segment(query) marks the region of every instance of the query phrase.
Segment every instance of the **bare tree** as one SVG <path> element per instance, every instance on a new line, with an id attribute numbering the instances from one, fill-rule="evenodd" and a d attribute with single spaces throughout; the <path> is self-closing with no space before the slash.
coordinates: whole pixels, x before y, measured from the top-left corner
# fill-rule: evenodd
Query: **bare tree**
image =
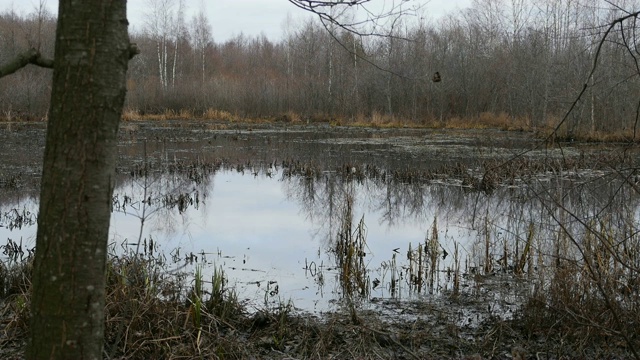
<path id="1" fill-rule="evenodd" d="M 187 30 L 185 22 L 184 16 L 185 7 L 184 0 L 178 0 L 178 8 L 176 14 L 175 20 L 172 27 L 172 31 L 174 44 L 174 49 L 172 69 L 172 74 L 171 83 L 172 87 L 175 87 L 176 74 L 178 61 L 178 49 L 180 41 L 183 38 L 187 35 Z"/>
<path id="2" fill-rule="evenodd" d="M 201 76 L 202 85 L 205 83 L 206 57 L 206 50 L 212 40 L 211 27 L 205 12 L 205 5 L 202 1 L 198 13 L 193 18 L 191 24 L 191 38 L 193 42 L 193 47 L 199 52 L 198 56 L 200 64 Z"/>
<path id="3" fill-rule="evenodd" d="M 173 8 L 175 4 L 175 0 L 147 0 L 149 6 L 150 12 L 145 25 L 146 32 L 154 39 L 156 47 L 158 71 L 159 81 L 162 89 L 166 89 L 169 84 L 168 72 L 169 64 L 169 49 L 173 27 Z"/>

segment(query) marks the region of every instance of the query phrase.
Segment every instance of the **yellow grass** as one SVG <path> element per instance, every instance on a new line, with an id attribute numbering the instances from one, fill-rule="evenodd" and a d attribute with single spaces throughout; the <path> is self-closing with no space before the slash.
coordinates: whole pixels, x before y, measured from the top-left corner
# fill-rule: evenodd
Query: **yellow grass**
<path id="1" fill-rule="evenodd" d="M 410 121 L 404 118 L 402 118 L 392 115 L 385 114 L 375 111 L 370 115 L 372 116 L 367 116 L 361 113 L 357 114 L 348 125 L 360 127 L 365 127 L 369 126 L 377 128 L 397 128 L 410 126 L 413 127 L 421 127 L 421 125 Z"/>
<path id="2" fill-rule="evenodd" d="M 244 120 L 239 116 L 237 114 L 233 114 L 227 111 L 214 109 L 209 107 L 202 115 L 202 119 L 209 120 L 217 120 L 233 122 L 238 122 Z"/>
<path id="3" fill-rule="evenodd" d="M 294 124 L 315 123 L 328 123 L 332 126 L 342 126 L 388 128 L 399 128 L 404 127 L 446 129 L 498 129 L 508 131 L 535 131 L 539 136 L 544 137 L 550 136 L 562 119 L 557 116 L 548 116 L 542 126 L 534 127 L 531 123 L 531 119 L 526 116 L 521 117 L 513 116 L 503 112 L 498 113 L 484 112 L 474 116 L 462 117 L 436 118 L 432 117 L 413 119 L 396 115 L 391 115 L 376 111 L 370 114 L 360 113 L 348 118 L 343 116 L 323 114 L 316 114 L 306 117 L 292 110 L 270 117 L 251 118 L 227 111 L 213 108 L 209 108 L 202 113 L 195 113 L 187 108 L 176 112 L 168 109 L 160 113 L 142 114 L 136 109 L 129 108 L 124 110 L 122 117 L 124 121 L 144 120 L 149 121 L 182 120 L 198 119 L 225 122 L 263 123 L 282 122 Z M 562 124 L 553 136 L 554 139 L 573 139 L 577 141 L 611 142 L 635 140 L 633 130 L 622 130 L 610 132 L 577 130 L 571 133 L 567 124 Z M 21 120 L 6 114 L 1 114 L 0 121 Z"/>
<path id="4" fill-rule="evenodd" d="M 289 110 L 279 118 L 284 122 L 295 123 L 301 123 L 302 119 L 301 115 L 291 110 Z"/>
<path id="5" fill-rule="evenodd" d="M 443 121 L 441 125 L 445 128 L 458 129 L 486 129 L 490 128 L 513 131 L 525 131 L 532 130 L 530 119 L 527 117 L 514 117 L 502 112 L 497 114 L 489 112 L 483 112 L 476 116 L 462 118 L 458 117 L 454 117 Z"/>
<path id="6" fill-rule="evenodd" d="M 122 120 L 125 121 L 141 120 L 141 117 L 138 111 L 139 110 L 131 109 L 125 109 L 123 112 L 122 116 Z"/>
<path id="7" fill-rule="evenodd" d="M 550 136 L 555 139 L 591 142 L 622 142 L 637 141 L 640 136 L 640 128 L 634 136 L 633 129 L 625 129 L 610 131 L 575 129 L 571 130 L 567 122 L 560 124 L 562 119 L 556 116 L 552 116 L 546 119 L 545 124 L 542 128 L 537 129 L 542 137 L 548 137 Z"/>

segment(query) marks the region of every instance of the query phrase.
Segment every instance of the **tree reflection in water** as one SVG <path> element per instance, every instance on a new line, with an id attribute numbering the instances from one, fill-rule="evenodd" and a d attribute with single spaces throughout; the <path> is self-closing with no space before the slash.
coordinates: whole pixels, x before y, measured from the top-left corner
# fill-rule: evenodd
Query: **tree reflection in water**
<path id="1" fill-rule="evenodd" d="M 591 300 L 605 301 L 604 290 L 622 313 L 637 308 L 639 254 L 637 186 L 619 171 L 579 171 L 528 164 L 529 170 L 512 176 L 495 175 L 490 192 L 476 185 L 467 177 L 478 177 L 483 168 L 455 167 L 441 176 L 436 172 L 388 171 L 377 166 L 348 164 L 331 168 L 324 164 L 286 162 L 259 164 L 244 163 L 160 162 L 123 173 L 113 199 L 114 215 L 113 241 L 137 246 L 153 239 L 182 263 L 198 261 L 222 266 L 238 288 L 239 294 L 257 304 L 291 297 L 296 305 L 307 310 L 321 310 L 345 298 L 367 304 L 378 299 L 425 299 L 430 296 L 481 297 L 492 302 L 491 310 L 501 314 L 535 299 L 559 306 Z M 16 238 L 16 231 L 6 233 L 20 207 L 19 203 L 2 211 L 3 236 Z"/>

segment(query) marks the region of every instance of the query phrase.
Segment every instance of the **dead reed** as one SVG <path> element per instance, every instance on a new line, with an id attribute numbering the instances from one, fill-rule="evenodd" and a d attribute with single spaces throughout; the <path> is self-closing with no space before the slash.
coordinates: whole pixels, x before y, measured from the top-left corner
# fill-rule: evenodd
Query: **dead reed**
<path id="1" fill-rule="evenodd" d="M 343 210 L 341 227 L 336 238 L 333 253 L 335 254 L 336 262 L 339 272 L 339 283 L 341 287 L 343 296 L 348 299 L 356 296 L 364 298 L 368 296 L 370 289 L 370 283 L 367 268 L 365 263 L 366 251 L 366 236 L 367 230 L 363 216 L 353 229 L 353 196 L 347 195 Z"/>
<path id="2" fill-rule="evenodd" d="M 408 279 L 411 292 L 429 292 L 447 279 L 453 290 L 447 302 L 476 310 L 468 316 L 457 315 L 453 305 L 441 306 L 424 298 L 416 306 L 409 301 L 401 304 L 402 311 L 419 307 L 428 312 L 406 322 L 370 315 L 351 300 L 346 315 L 330 314 L 319 320 L 297 314 L 292 303 L 283 301 L 256 311 L 245 305 L 228 285 L 223 269 L 214 267 L 212 279 L 205 279 L 199 264 L 192 273 L 179 271 L 158 252 L 151 239 L 141 239 L 141 252 L 113 254 L 108 267 L 107 334 L 105 348 L 109 358 L 288 358 L 352 358 L 419 357 L 458 358 L 465 356 L 498 357 L 519 353 L 522 346 L 528 354 L 543 353 L 552 358 L 634 357 L 640 340 L 633 330 L 640 326 L 639 309 L 640 228 L 634 206 L 623 202 L 638 195 L 634 179 L 633 167 L 603 175 L 600 182 L 619 186 L 609 195 L 603 186 L 585 193 L 585 183 L 598 186 L 598 180 L 578 181 L 575 174 L 582 168 L 610 167 L 622 161 L 615 154 L 605 154 L 589 158 L 533 160 L 525 157 L 502 165 L 499 161 L 484 161 L 475 169 L 463 165 L 431 171 L 401 170 L 390 171 L 373 165 L 343 164 L 333 171 L 347 187 L 369 180 L 406 190 L 413 184 L 427 184 L 440 175 L 455 176 L 462 185 L 465 175 L 476 180 L 465 186 L 467 197 L 477 199 L 471 208 L 478 235 L 475 248 L 467 259 L 455 240 L 449 245 L 442 219 L 435 216 L 429 232 L 415 248 L 408 244 L 406 269 L 403 249 L 384 264 L 390 279 L 381 283 L 391 291 L 391 300 L 401 298 L 403 282 Z M 354 197 L 347 196 L 342 206 L 340 226 L 333 249 L 339 269 L 340 292 L 349 298 L 368 297 L 375 282 L 369 283 L 367 229 L 363 217 L 354 223 Z M 0 348 L 20 348 L 28 328 L 30 252 L 19 242 L 9 241 L 1 249 L 24 257 L 15 268 L 1 263 L 0 321 L 4 327 Z M 142 179 L 155 171 L 184 174 L 191 183 L 204 183 L 208 174 L 221 168 L 258 171 L 251 163 L 176 163 L 155 167 L 151 163 L 126 174 L 142 184 Z M 279 164 L 283 179 L 295 179 L 310 187 L 324 179 L 326 171 L 319 163 L 288 160 Z M 151 206 L 175 208 L 179 212 L 199 204 L 199 193 L 180 191 L 144 200 Z M 18 227 L 31 219 L 25 211 L 8 211 L 5 224 Z M 125 211 L 136 200 L 122 196 L 114 198 L 114 210 Z M 517 199 L 516 205 L 505 209 L 501 201 L 491 202 L 501 194 Z M 602 204 L 585 205 L 584 196 L 596 197 L 604 194 Z M 443 266 L 448 255 L 444 247 L 453 252 L 451 265 Z M 485 177 L 492 186 L 492 192 L 480 185 Z M 527 189 L 521 193 L 510 189 L 516 183 Z M 506 318 L 506 305 L 518 307 Z"/>

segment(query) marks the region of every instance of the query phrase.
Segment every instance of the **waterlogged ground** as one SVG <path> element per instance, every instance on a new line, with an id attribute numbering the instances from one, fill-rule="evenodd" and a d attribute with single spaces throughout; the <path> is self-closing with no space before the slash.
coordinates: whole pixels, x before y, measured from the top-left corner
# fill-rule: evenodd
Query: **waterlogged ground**
<path id="1" fill-rule="evenodd" d="M 110 248 L 113 255 L 133 250 L 163 260 L 176 272 L 193 273 L 199 265 L 208 280 L 216 268 L 224 270 L 228 283 L 251 312 L 291 301 L 297 309 L 317 315 L 356 307 L 362 317 L 375 314 L 387 322 L 405 326 L 425 322 L 437 333 L 451 333 L 449 338 L 473 339 L 492 321 L 513 319 L 533 290 L 533 278 L 540 278 L 554 261 L 549 255 L 558 254 L 558 227 L 552 207 L 560 204 L 578 216 L 625 209 L 628 219 L 636 219 L 639 207 L 634 186 L 637 149 L 620 144 L 550 144 L 529 134 L 488 130 L 373 129 L 283 125 L 240 125 L 203 122 L 170 122 L 156 123 L 123 123 L 119 147 L 118 184 L 114 194 Z M 45 130 L 42 124 L 0 124 L 0 170 L 0 239 L 7 239 L 5 254 L 17 249 L 27 256 L 34 244 L 38 185 Z M 496 349 L 494 356 L 515 358 L 519 354 L 509 347 Z M 627 191 L 619 203 L 610 200 Z M 557 353 L 544 358 L 561 358 Z"/>

